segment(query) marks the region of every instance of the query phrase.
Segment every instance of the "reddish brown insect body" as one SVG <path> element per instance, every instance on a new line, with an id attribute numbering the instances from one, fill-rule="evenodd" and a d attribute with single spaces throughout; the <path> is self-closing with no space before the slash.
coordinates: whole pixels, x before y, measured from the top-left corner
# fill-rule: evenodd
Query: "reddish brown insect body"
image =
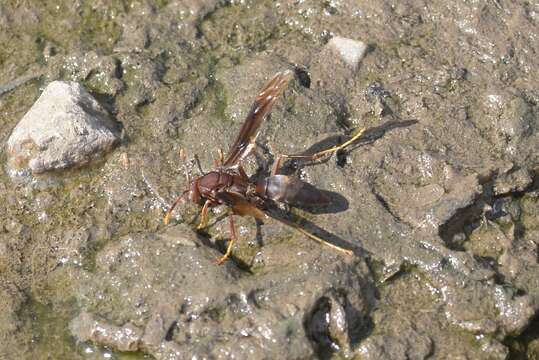
<path id="1" fill-rule="evenodd" d="M 191 184 L 190 197 L 193 202 L 201 204 L 205 200 L 217 199 L 216 194 L 223 191 L 230 191 L 245 195 L 246 194 L 250 184 L 248 180 L 236 174 L 226 172 L 222 170 L 212 171 L 194 180 Z M 222 202 L 216 201 L 218 203 Z"/>
<path id="2" fill-rule="evenodd" d="M 289 81 L 293 76 L 292 71 L 284 71 L 275 75 L 256 97 L 253 105 L 242 127 L 238 136 L 231 146 L 226 158 L 221 157 L 219 165 L 216 169 L 190 182 L 189 187 L 168 210 L 164 222 L 168 223 L 173 210 L 180 202 L 189 199 L 198 204 L 203 204 L 199 228 L 204 226 L 207 213 L 209 207 L 221 204 L 227 205 L 231 210 L 229 218 L 230 222 L 231 239 L 226 252 L 219 262 L 224 262 L 230 255 L 233 243 L 236 237 L 233 220 L 233 215 L 249 215 L 261 220 L 267 220 L 268 216 L 262 209 L 261 205 L 270 200 L 295 205 L 325 205 L 331 202 L 329 197 L 313 186 L 299 179 L 284 175 L 278 174 L 281 158 L 291 158 L 303 160 L 315 160 L 323 156 L 337 151 L 347 146 L 361 136 L 363 130 L 359 131 L 353 138 L 343 144 L 320 152 L 313 155 L 282 155 L 278 157 L 272 169 L 271 175 L 257 182 L 252 182 L 246 174 L 241 165 L 242 160 L 253 152 L 260 127 L 263 121 L 271 111 L 273 104 L 284 91 Z M 295 224 L 283 219 L 276 219 L 281 222 L 296 229 L 310 238 L 347 254 L 353 254 L 351 250 L 345 249 L 329 243 L 302 229 Z"/>
<path id="3" fill-rule="evenodd" d="M 216 199 L 216 204 L 223 204 L 217 197 L 217 193 L 223 191 L 236 193 L 248 197 L 255 195 L 262 199 L 268 199 L 293 205 L 306 206 L 315 204 L 320 205 L 326 205 L 330 203 L 331 199 L 326 195 L 311 185 L 298 179 L 282 175 L 276 175 L 267 177 L 255 183 L 251 183 L 248 178 L 242 176 L 237 174 L 232 174 L 222 171 L 212 171 L 193 181 L 190 186 L 189 197 L 193 202 L 203 205 L 205 200 Z"/>

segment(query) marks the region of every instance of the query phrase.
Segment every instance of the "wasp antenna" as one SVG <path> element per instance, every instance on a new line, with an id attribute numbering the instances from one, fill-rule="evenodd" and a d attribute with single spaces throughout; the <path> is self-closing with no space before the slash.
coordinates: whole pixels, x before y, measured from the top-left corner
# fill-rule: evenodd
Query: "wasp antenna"
<path id="1" fill-rule="evenodd" d="M 168 210 L 164 217 L 163 221 L 165 225 L 169 225 L 168 224 L 172 215 L 172 213 L 174 209 L 178 204 L 184 200 L 189 193 L 189 190 L 186 190 L 179 196 Z"/>

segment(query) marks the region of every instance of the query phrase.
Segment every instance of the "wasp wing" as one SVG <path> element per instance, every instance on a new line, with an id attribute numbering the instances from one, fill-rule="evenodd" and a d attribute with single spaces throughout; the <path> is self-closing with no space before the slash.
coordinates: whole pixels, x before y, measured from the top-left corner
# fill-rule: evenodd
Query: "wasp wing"
<path id="1" fill-rule="evenodd" d="M 216 197 L 225 204 L 231 207 L 232 211 L 236 214 L 242 216 L 252 216 L 257 219 L 262 221 L 266 221 L 271 218 L 272 219 L 296 230 L 310 239 L 340 252 L 350 255 L 354 255 L 353 251 L 331 243 L 305 230 L 294 222 L 285 219 L 274 215 L 275 214 L 268 213 L 257 207 L 240 194 L 232 192 L 219 192 Z"/>
<path id="2" fill-rule="evenodd" d="M 275 201 L 282 202 L 292 205 L 303 206 L 308 206 L 327 205 L 331 203 L 331 198 L 323 191 L 308 183 L 294 177 L 283 175 L 274 175 L 265 178 L 257 182 L 256 186 L 257 192 L 265 197 Z"/>
<path id="3" fill-rule="evenodd" d="M 216 198 L 231 208 L 235 214 L 242 216 L 252 216 L 257 219 L 263 221 L 268 219 L 266 213 L 248 201 L 245 197 L 238 193 L 232 192 L 223 191 L 216 194 Z"/>
<path id="4" fill-rule="evenodd" d="M 260 126 L 264 120 L 271 111 L 273 104 L 286 88 L 288 83 L 293 76 L 293 72 L 289 70 L 278 73 L 268 82 L 257 96 L 245 120 L 235 141 L 233 142 L 223 163 L 223 167 L 231 167 L 236 165 L 247 156 L 252 151 L 256 139 L 259 133 Z"/>

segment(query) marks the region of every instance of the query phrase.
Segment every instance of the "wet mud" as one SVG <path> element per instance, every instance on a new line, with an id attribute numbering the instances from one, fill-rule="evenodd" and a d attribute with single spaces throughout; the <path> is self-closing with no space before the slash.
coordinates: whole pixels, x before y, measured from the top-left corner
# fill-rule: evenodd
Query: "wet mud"
<path id="1" fill-rule="evenodd" d="M 0 4 L 0 139 L 0 359 L 171 359 L 196 358 L 341 359 L 539 359 L 539 212 L 538 7 L 533 2 L 353 1 L 252 1 L 184 0 L 44 3 L 26 0 Z M 335 252 L 276 222 L 236 217 L 238 239 L 229 262 L 215 265 L 231 236 L 225 207 L 211 209 L 207 228 L 196 231 L 199 210 L 194 204 L 181 205 L 168 226 L 162 224 L 165 210 L 186 188 L 185 171 L 199 175 L 195 153 L 203 171 L 211 170 L 220 148 L 226 151 L 238 132 L 257 92 L 274 73 L 291 68 L 296 74 L 257 137 L 257 153 L 246 161 L 245 169 L 255 180 L 268 174 L 277 155 L 319 151 L 345 141 L 363 127 L 367 130 L 359 140 L 334 156 L 314 164 L 286 161 L 282 171 L 312 184 L 335 198 L 334 204 L 320 208 L 279 207 L 275 211 L 334 244 L 354 249 L 354 257 Z M 85 165 L 38 174 L 12 171 L 6 144 L 13 130 L 52 80 L 77 81 L 95 98 L 122 132 L 116 147 Z"/>

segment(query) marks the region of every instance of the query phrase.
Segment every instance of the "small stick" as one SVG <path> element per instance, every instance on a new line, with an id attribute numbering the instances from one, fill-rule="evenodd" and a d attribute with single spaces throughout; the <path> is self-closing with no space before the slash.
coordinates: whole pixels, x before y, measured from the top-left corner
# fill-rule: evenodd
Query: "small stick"
<path id="1" fill-rule="evenodd" d="M 15 89 L 16 88 L 26 83 L 35 79 L 36 79 L 43 75 L 39 73 L 37 74 L 30 74 L 21 76 L 15 79 L 10 81 L 4 85 L 0 86 L 0 96 Z"/>

